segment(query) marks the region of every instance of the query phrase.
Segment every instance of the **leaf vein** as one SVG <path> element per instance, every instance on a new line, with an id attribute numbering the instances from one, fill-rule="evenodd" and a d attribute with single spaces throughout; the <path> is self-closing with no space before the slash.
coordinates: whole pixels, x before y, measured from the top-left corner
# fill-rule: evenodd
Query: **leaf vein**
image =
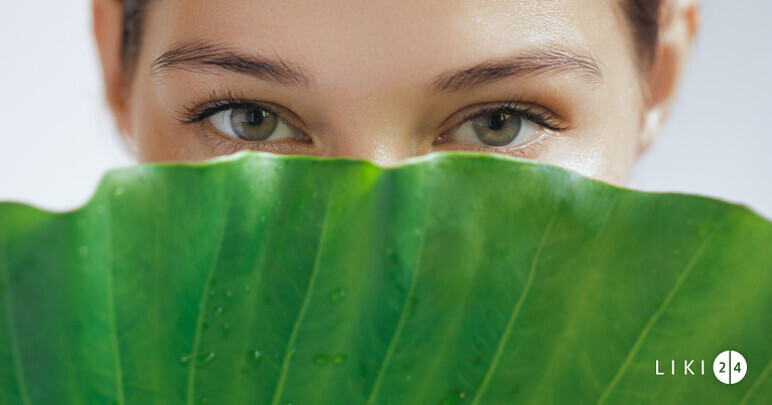
<path id="1" fill-rule="evenodd" d="M 421 230 L 422 232 L 416 252 L 416 257 L 413 272 L 411 279 L 400 314 L 398 322 L 389 344 L 389 346 L 382 362 L 378 370 L 378 375 L 368 398 L 366 404 L 373 404 L 379 392 L 386 371 L 393 357 L 396 346 L 403 330 L 410 304 L 410 300 L 415 290 L 419 271 L 421 267 L 421 262 L 426 232 L 425 227 L 428 215 L 429 199 L 427 196 L 426 204 L 423 212 L 424 218 Z"/>
<path id="2" fill-rule="evenodd" d="M 4 244 L 3 255 L 4 266 L 2 266 L 3 272 L 3 280 L 6 286 L 5 297 L 5 313 L 8 323 L 8 332 L 10 336 L 12 356 L 14 360 L 14 370 L 16 375 L 20 393 L 23 404 L 29 405 L 31 404 L 24 374 L 23 367 L 21 363 L 21 356 L 18 345 L 18 340 L 12 307 L 11 286 L 8 276 L 9 263 L 5 252 L 7 252 L 7 242 L 3 239 Z"/>
<path id="3" fill-rule="evenodd" d="M 706 238 L 705 240 L 697 250 L 690 260 L 686 267 L 677 280 L 658 310 L 653 314 L 639 335 L 627 356 L 612 380 L 602 393 L 597 403 L 599 405 L 605 403 L 610 394 L 627 370 L 638 351 L 650 332 L 654 325 L 673 299 L 703 253 L 709 242 L 710 238 Z"/>
<path id="4" fill-rule="evenodd" d="M 106 273 L 106 285 L 108 319 L 110 331 L 110 336 L 111 350 L 113 359 L 116 388 L 118 399 L 118 405 L 123 405 L 125 401 L 124 389 L 119 344 L 117 333 L 115 306 L 115 297 L 113 277 L 114 275 L 114 242 L 112 230 L 112 223 L 108 222 L 109 251 L 108 252 L 109 256 L 107 261 L 110 267 Z"/>
<path id="5" fill-rule="evenodd" d="M 187 399 L 186 403 L 189 405 L 194 405 L 195 376 L 196 364 L 203 326 L 203 321 L 209 294 L 208 293 L 213 278 L 216 272 L 221 249 L 224 242 L 225 235 L 225 231 L 227 227 L 230 210 L 230 204 L 229 201 L 223 216 L 223 223 L 220 232 L 220 238 L 212 257 L 212 261 L 205 280 L 198 306 L 198 312 L 191 354 L 189 358 L 189 364 L 187 386 Z"/>
<path id="6" fill-rule="evenodd" d="M 530 291 L 533 281 L 538 261 L 545 243 L 556 219 L 559 211 L 559 206 L 553 214 L 544 232 L 536 251 L 529 270 L 528 278 L 521 294 L 510 316 L 504 331 L 499 340 L 496 351 L 486 374 L 476 394 L 472 405 L 477 405 L 484 394 L 502 357 L 504 349 L 523 304 Z"/>
<path id="7" fill-rule="evenodd" d="M 745 394 L 742 399 L 739 405 L 743 405 L 747 404 L 750 399 L 761 384 L 761 382 L 767 378 L 772 370 L 772 357 L 765 367 L 762 372 Z"/>
<path id="8" fill-rule="evenodd" d="M 320 268 L 319 264 L 326 237 L 329 220 L 331 215 L 332 199 L 334 194 L 331 192 L 322 226 L 321 234 L 312 272 L 310 276 L 305 296 L 291 333 L 290 338 L 285 349 L 285 356 L 280 373 L 276 388 L 273 395 L 272 404 L 277 405 L 281 402 L 281 397 L 284 393 L 284 388 L 292 359 L 291 351 L 294 347 L 301 325 L 309 305 L 310 299 L 315 286 L 315 282 Z"/>

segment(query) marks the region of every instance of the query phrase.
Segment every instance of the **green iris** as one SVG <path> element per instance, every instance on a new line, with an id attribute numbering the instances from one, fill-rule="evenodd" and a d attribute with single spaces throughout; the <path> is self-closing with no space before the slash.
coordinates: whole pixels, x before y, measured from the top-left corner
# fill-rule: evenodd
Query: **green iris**
<path id="1" fill-rule="evenodd" d="M 476 135 L 481 142 L 489 146 L 504 146 L 509 144 L 515 140 L 520 133 L 521 125 L 520 117 L 504 113 L 497 113 L 477 118 L 471 122 Z"/>
<path id="2" fill-rule="evenodd" d="M 241 108 L 239 109 L 234 109 L 231 115 L 231 125 L 235 132 L 241 139 L 249 141 L 262 141 L 268 139 L 274 132 L 278 125 L 278 117 L 270 112 L 264 110 L 251 108 Z"/>

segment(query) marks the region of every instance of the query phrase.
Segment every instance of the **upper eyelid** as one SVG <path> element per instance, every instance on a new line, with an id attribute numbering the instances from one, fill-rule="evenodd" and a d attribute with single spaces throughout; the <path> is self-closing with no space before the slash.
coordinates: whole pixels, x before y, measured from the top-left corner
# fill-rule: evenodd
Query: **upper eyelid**
<path id="1" fill-rule="evenodd" d="M 190 120 L 192 123 L 203 120 L 214 114 L 231 109 L 241 108 L 256 107 L 264 109 L 277 115 L 282 115 L 269 107 L 257 102 L 242 100 L 213 100 L 203 103 L 195 104 L 191 107 L 183 106 L 183 108 L 186 112 L 180 114 L 184 116 L 196 117 L 196 120 Z"/>
<path id="2" fill-rule="evenodd" d="M 522 118 L 530 120 L 538 125 L 544 126 L 553 131 L 565 131 L 572 128 L 569 126 L 560 126 L 565 122 L 562 118 L 545 108 L 541 114 L 550 114 L 558 118 L 560 121 L 556 126 L 543 120 L 531 120 L 526 113 L 534 109 L 529 105 L 525 106 L 519 101 L 510 101 L 496 104 L 486 104 L 475 106 L 476 110 L 464 114 L 458 122 L 447 130 L 443 131 L 445 134 L 456 130 L 469 121 L 476 118 L 500 111 L 510 111 L 515 113 Z"/>
<path id="3" fill-rule="evenodd" d="M 249 100 L 243 97 L 234 97 L 230 91 L 221 90 L 219 99 L 216 92 L 212 92 L 209 102 L 196 104 L 192 107 L 183 107 L 187 112 L 178 113 L 183 117 L 193 114 L 198 116 L 194 119 L 177 120 L 183 124 L 190 124 L 203 121 L 214 114 L 233 108 L 255 107 L 263 109 L 276 115 L 280 121 L 287 125 L 295 132 L 306 133 L 306 131 L 293 123 L 285 115 L 290 115 L 301 123 L 303 127 L 307 127 L 301 118 L 284 107 L 268 102 Z M 565 131 L 572 128 L 569 126 L 563 126 L 565 121 L 548 109 L 543 107 L 537 107 L 544 110 L 541 114 L 549 114 L 560 119 L 556 126 L 543 119 L 531 120 L 526 112 L 534 110 L 530 104 L 523 105 L 522 100 L 508 99 L 509 100 L 496 103 L 484 103 L 468 106 L 458 112 L 453 114 L 440 124 L 440 133 L 445 134 L 456 130 L 462 125 L 472 119 L 499 111 L 511 111 L 522 117 L 554 131 Z M 475 109 L 471 112 L 465 112 L 459 121 L 448 129 L 442 130 L 443 127 L 447 127 L 447 122 L 451 120 L 461 112 L 470 109 Z"/>
<path id="4" fill-rule="evenodd" d="M 204 103 L 195 105 L 192 107 L 183 107 L 188 112 L 181 112 L 183 119 L 179 121 L 183 124 L 192 124 L 201 122 L 216 114 L 230 109 L 243 108 L 253 108 L 262 109 L 274 115 L 283 123 L 288 126 L 294 131 L 304 132 L 288 119 L 287 119 L 284 113 L 269 103 L 239 99 L 222 100 L 214 100 Z M 195 114 L 195 118 L 191 115 Z M 186 115 L 189 118 L 185 119 Z"/>
<path id="5" fill-rule="evenodd" d="M 243 93 L 239 92 L 235 92 L 227 88 L 214 89 L 209 93 L 208 100 L 203 102 L 193 102 L 191 107 L 185 106 L 181 107 L 186 111 L 178 111 L 177 114 L 183 118 L 198 115 L 197 119 L 177 120 L 184 124 L 190 124 L 203 121 L 210 116 L 222 111 L 232 108 L 256 107 L 264 109 L 274 114 L 296 131 L 305 132 L 300 126 L 294 125 L 288 117 L 298 121 L 302 127 L 307 128 L 307 126 L 303 119 L 289 109 L 278 104 L 266 101 L 259 101 L 245 97 Z M 201 113 L 209 113 L 206 115 Z"/>

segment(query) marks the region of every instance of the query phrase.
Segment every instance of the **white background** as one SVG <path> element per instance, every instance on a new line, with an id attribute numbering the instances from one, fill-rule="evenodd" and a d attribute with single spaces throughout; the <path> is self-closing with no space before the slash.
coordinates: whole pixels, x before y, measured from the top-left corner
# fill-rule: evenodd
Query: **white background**
<path id="1" fill-rule="evenodd" d="M 103 100 L 97 56 L 91 34 L 90 0 L 4 1 L 0 7 L 0 110 L 3 120 L 0 132 L 0 200 L 20 201 L 55 210 L 72 209 L 88 200 L 105 169 L 134 164 L 117 136 Z M 703 0 L 703 27 L 682 88 L 681 96 L 669 123 L 654 146 L 639 162 L 631 186 L 647 190 L 687 192 L 713 196 L 748 205 L 772 219 L 772 68 L 772 2 L 757 0 Z"/>

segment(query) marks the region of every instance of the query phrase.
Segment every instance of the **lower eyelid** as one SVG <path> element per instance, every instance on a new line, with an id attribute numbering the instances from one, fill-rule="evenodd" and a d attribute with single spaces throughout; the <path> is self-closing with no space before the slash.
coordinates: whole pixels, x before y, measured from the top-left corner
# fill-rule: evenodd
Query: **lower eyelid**
<path id="1" fill-rule="evenodd" d="M 445 143 L 450 143 L 463 144 L 462 148 L 452 150 L 458 150 L 474 152 L 493 153 L 502 154 L 524 158 L 534 158 L 544 151 L 557 135 L 555 132 L 547 129 L 542 129 L 542 133 L 530 140 L 518 145 L 506 147 L 494 147 L 482 145 L 471 144 L 450 140 Z"/>
<path id="2" fill-rule="evenodd" d="M 525 149 L 530 148 L 535 149 L 541 147 L 545 147 L 545 144 L 552 140 L 556 136 L 555 132 L 545 128 L 541 128 L 537 134 L 532 136 L 531 138 L 520 144 L 510 147 L 513 149 Z M 508 147 L 502 147 L 505 149 Z"/>
<path id="3" fill-rule="evenodd" d="M 211 149 L 214 154 L 231 154 L 242 150 L 242 147 L 236 142 L 224 136 L 212 133 L 202 126 L 196 131 L 196 135 L 201 141 L 201 143 Z"/>
<path id="4" fill-rule="evenodd" d="M 292 138 L 254 142 L 244 141 L 239 140 L 220 134 L 215 128 L 207 129 L 207 121 L 198 124 L 195 134 L 202 144 L 209 148 L 214 154 L 219 155 L 232 154 L 243 150 L 260 151 L 283 154 L 303 154 L 308 155 L 313 151 L 295 142 Z"/>

